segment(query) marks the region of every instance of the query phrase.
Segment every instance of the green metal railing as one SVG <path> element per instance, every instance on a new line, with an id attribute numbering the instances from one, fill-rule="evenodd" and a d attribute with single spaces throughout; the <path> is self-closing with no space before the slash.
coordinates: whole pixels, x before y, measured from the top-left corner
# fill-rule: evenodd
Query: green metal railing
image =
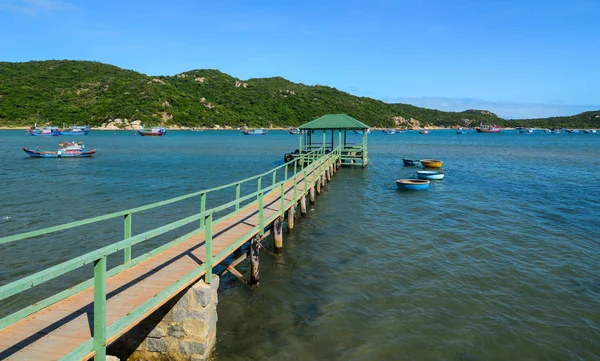
<path id="1" fill-rule="evenodd" d="M 66 356 L 62 360 L 78 360 L 95 352 L 95 360 L 104 360 L 108 340 L 118 334 L 133 322 L 147 312 L 163 302 L 176 291 L 205 272 L 205 282 L 210 283 L 212 272 L 213 260 L 224 258 L 257 233 L 264 235 L 265 226 L 271 223 L 274 219 L 283 215 L 286 209 L 297 204 L 300 195 L 297 189 L 299 179 L 303 181 L 303 193 L 308 191 L 308 175 L 314 175 L 311 182 L 312 186 L 329 166 L 339 162 L 342 149 L 339 147 L 327 154 L 324 147 L 302 155 L 291 161 L 264 173 L 236 182 L 131 209 L 1 238 L 0 245 L 117 218 L 123 217 L 124 232 L 122 240 L 87 253 L 43 270 L 0 287 L 0 301 L 89 264 L 93 264 L 94 277 L 0 319 L 0 330 L 48 306 L 91 287 L 94 289 L 94 307 L 93 337 Z M 133 311 L 107 327 L 106 322 L 106 280 L 111 277 L 202 232 L 205 232 L 205 262 Z M 136 235 L 132 234 L 133 214 L 186 200 L 194 197 L 199 197 L 199 209 L 198 213 Z M 236 241 L 216 255 L 212 254 L 213 226 L 239 214 L 252 205 L 254 200 L 258 202 L 259 224 Z M 132 259 L 132 246 L 192 223 L 198 224 L 198 228 L 144 254 Z M 235 188 L 235 199 L 231 201 L 210 209 L 205 209 L 208 194 L 228 188 Z M 278 190 L 281 198 L 281 212 L 265 219 L 263 203 L 265 195 Z M 107 256 L 123 250 L 124 262 L 108 271 L 107 267 Z M 285 184 L 293 177 L 293 200 L 285 204 Z M 242 196 L 241 185 L 253 182 L 257 184 L 256 191 Z M 234 209 L 217 220 L 212 218 L 215 214 L 230 209 Z M 283 181 L 277 182 L 277 171 L 284 171 Z M 271 185 L 265 187 L 262 183 L 271 176 Z M 287 174 L 293 164 L 293 176 Z M 251 202 L 243 206 L 239 206 L 245 202 Z"/>

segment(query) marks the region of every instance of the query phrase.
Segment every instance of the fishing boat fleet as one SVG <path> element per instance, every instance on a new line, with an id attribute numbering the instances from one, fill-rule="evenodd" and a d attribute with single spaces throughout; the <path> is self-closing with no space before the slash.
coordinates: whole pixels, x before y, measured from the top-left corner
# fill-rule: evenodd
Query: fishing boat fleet
<path id="1" fill-rule="evenodd" d="M 405 167 L 416 167 L 420 164 L 423 166 L 424 170 L 419 170 L 415 173 L 416 179 L 400 179 L 396 180 L 396 184 L 399 190 L 424 190 L 428 189 L 432 181 L 436 181 L 443 180 L 445 176 L 445 172 L 441 169 L 443 162 L 442 160 L 432 159 L 418 159 L 402 158 Z"/>
<path id="2" fill-rule="evenodd" d="M 87 135 L 90 130 L 90 126 L 80 126 L 74 125 L 72 128 L 62 129 L 56 126 L 45 126 L 41 128 L 37 128 L 37 124 L 33 124 L 35 125 L 29 129 L 29 134 L 33 136 L 48 136 L 71 135 Z"/>

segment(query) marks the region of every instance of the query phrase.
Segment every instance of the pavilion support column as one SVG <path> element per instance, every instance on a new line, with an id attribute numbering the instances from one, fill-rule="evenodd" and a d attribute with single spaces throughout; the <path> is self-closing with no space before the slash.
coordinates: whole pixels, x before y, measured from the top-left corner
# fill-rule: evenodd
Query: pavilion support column
<path id="1" fill-rule="evenodd" d="M 283 253 L 283 231 L 282 233 L 283 225 L 283 218 L 281 217 L 277 217 L 273 223 L 273 227 L 272 231 L 274 238 L 274 250 L 276 254 L 280 254 Z"/>
<path id="2" fill-rule="evenodd" d="M 301 216 L 302 218 L 306 218 L 307 213 L 306 202 L 306 196 L 304 193 L 300 198 L 300 210 Z"/>
<path id="3" fill-rule="evenodd" d="M 295 204 L 288 210 L 287 215 L 287 220 L 288 232 L 291 232 L 294 227 L 295 213 L 295 207 L 296 205 Z"/>
<path id="4" fill-rule="evenodd" d="M 256 235 L 251 239 L 250 248 L 251 269 L 251 273 L 250 284 L 253 285 L 259 285 L 259 260 L 260 240 L 260 236 Z"/>
<path id="5" fill-rule="evenodd" d="M 309 189 L 309 200 L 312 205 L 315 201 L 315 189 L 314 185 L 311 185 Z"/>

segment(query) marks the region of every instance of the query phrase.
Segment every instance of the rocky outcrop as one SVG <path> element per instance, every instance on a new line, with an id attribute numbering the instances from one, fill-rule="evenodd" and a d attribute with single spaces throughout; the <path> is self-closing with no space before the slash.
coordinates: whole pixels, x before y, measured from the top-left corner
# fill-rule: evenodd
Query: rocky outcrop
<path id="1" fill-rule="evenodd" d="M 205 77 L 196 77 L 194 80 L 197 82 L 204 83 L 205 81 Z"/>
<path id="2" fill-rule="evenodd" d="M 414 118 L 406 119 L 403 117 L 399 116 L 391 118 L 395 122 L 395 127 L 398 128 L 412 129 L 416 129 L 420 128 L 420 121 Z"/>
<path id="3" fill-rule="evenodd" d="M 126 118 L 121 119 L 120 117 L 115 119 L 111 119 L 107 122 L 102 124 L 101 127 L 102 129 L 113 130 L 136 130 L 142 128 L 142 124 L 140 120 L 130 120 Z"/>

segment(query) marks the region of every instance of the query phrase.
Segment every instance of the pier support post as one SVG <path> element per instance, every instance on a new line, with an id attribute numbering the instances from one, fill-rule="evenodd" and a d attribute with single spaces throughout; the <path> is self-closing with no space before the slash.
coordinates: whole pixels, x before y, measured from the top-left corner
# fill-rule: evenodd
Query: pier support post
<path id="1" fill-rule="evenodd" d="M 283 225 L 283 218 L 281 217 L 277 217 L 273 223 L 272 227 L 273 227 L 272 231 L 274 239 L 274 250 L 275 254 L 279 254 L 283 253 L 283 231 L 282 233 Z"/>
<path id="2" fill-rule="evenodd" d="M 331 168 L 329 167 L 327 167 L 326 174 L 327 182 L 330 182 L 331 180 Z"/>
<path id="3" fill-rule="evenodd" d="M 319 176 L 319 178 L 317 178 L 316 183 L 316 193 L 319 194 L 321 193 L 321 182 L 322 176 Z"/>
<path id="4" fill-rule="evenodd" d="M 259 285 L 259 264 L 260 236 L 256 235 L 251 239 L 250 246 L 251 271 L 250 285 Z"/>
<path id="5" fill-rule="evenodd" d="M 295 203 L 291 208 L 288 209 L 287 214 L 287 218 L 288 232 L 291 232 L 294 227 L 295 211 L 295 205 L 296 207 Z"/>
<path id="6" fill-rule="evenodd" d="M 312 205 L 315 201 L 315 187 L 311 185 L 309 189 L 309 200 Z"/>
<path id="7" fill-rule="evenodd" d="M 300 198 L 300 210 L 301 216 L 302 218 L 306 218 L 307 213 L 306 202 L 306 195 L 303 194 Z"/>

